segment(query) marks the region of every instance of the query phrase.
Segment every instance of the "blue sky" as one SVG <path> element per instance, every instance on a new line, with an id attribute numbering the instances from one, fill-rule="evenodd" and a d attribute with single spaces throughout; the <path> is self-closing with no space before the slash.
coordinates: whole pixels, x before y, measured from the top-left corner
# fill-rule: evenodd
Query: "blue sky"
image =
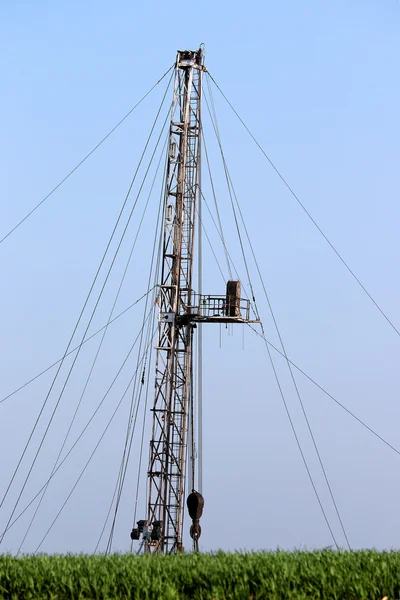
<path id="1" fill-rule="evenodd" d="M 394 324 L 400 327 L 398 268 L 400 122 L 399 41 L 400 4 L 394 0 L 252 2 L 248 4 L 206 1 L 194 7 L 157 2 L 139 5 L 123 0 L 92 2 L 16 2 L 0 8 L 0 35 L 2 72 L 0 166 L 0 236 L 5 233 L 56 185 L 174 62 L 177 49 L 206 46 L 206 66 L 293 189 Z M 289 357 L 397 448 L 400 339 L 353 280 L 255 146 L 216 90 L 216 107 L 228 164 Z M 216 329 L 205 331 L 204 388 L 204 512 L 202 545 L 204 549 L 324 547 L 332 544 L 296 446 L 262 342 L 248 331 L 229 332 Z M 132 176 L 164 89 L 160 85 L 117 131 L 46 203 L 0 246 L 2 397 L 57 359 L 63 353 Z M 400 526 L 397 517 L 400 489 L 396 476 L 400 458 L 349 417 L 300 375 L 298 383 L 352 547 L 390 548 L 398 545 Z M 93 551 L 106 514 L 120 459 L 128 407 L 118 415 L 92 463 L 42 547 L 46 551 Z M 51 381 L 49 373 L 0 406 L 1 490 L 8 482 Z M 134 369 L 135 358 L 97 423 L 52 484 L 23 550 L 33 551 L 70 490 Z M 85 396 L 75 433 L 82 427 L 119 366 L 139 328 L 142 312 L 139 306 L 110 328 L 97 372 Z M 85 350 L 22 500 L 22 507 L 45 481 L 96 347 Z M 144 293 L 158 200 L 156 194 L 144 221 L 144 229 L 118 305 L 121 310 Z M 276 360 L 287 401 L 317 485 L 340 544 L 344 543 L 284 361 Z M 229 248 L 240 265 L 240 256 L 217 150 L 209 125 L 210 151 Z M 138 449 L 136 445 L 114 540 L 115 550 L 128 550 Z M 130 247 L 128 242 L 93 328 L 104 324 Z M 254 266 L 250 268 L 267 337 L 276 344 L 276 335 Z M 223 285 L 210 252 L 206 247 L 204 289 L 223 294 Z M 17 550 L 29 522 L 28 514 L 4 537 L 3 550 Z M 6 522 L 29 466 L 27 459 L 2 510 L 0 523 Z"/>

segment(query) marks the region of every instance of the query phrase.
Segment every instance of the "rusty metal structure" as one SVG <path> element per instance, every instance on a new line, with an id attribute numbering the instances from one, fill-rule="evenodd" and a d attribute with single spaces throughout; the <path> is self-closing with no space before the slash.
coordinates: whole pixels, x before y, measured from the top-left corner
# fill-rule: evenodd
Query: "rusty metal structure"
<path id="1" fill-rule="evenodd" d="M 201 533 L 200 520 L 204 504 L 203 496 L 195 488 L 196 454 L 194 446 L 193 373 L 193 340 L 196 327 L 202 323 L 250 323 L 250 302 L 240 297 L 240 282 L 229 281 L 224 295 L 214 296 L 194 293 L 193 284 L 196 220 L 201 199 L 200 186 L 202 91 L 202 78 L 204 70 L 202 49 L 195 51 L 178 51 L 176 63 L 166 171 L 162 268 L 158 297 L 159 313 L 158 339 L 156 351 L 155 395 L 152 410 L 153 417 L 148 474 L 148 513 L 146 519 L 139 521 L 130 538 L 141 541 L 139 551 L 150 553 L 175 553 L 183 550 L 183 516 L 186 492 L 192 525 L 190 531 L 194 549 L 198 549 L 198 539 Z M 186 472 L 190 472 L 189 483 L 186 486 Z"/>

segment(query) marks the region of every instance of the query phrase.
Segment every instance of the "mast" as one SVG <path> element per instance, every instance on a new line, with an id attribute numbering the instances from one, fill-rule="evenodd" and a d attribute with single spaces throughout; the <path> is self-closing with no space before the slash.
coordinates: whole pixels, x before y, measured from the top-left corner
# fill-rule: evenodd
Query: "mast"
<path id="1" fill-rule="evenodd" d="M 167 552 L 180 550 L 182 546 L 182 525 L 184 505 L 184 483 L 188 421 L 187 417 L 192 401 L 193 324 L 188 314 L 192 303 L 192 285 L 194 238 L 197 198 L 199 191 L 199 175 L 201 120 L 202 50 L 178 52 L 175 69 L 174 94 L 171 120 L 165 198 L 163 257 L 161 283 L 159 291 L 159 326 L 156 362 L 155 395 L 153 410 L 153 427 L 150 445 L 148 525 L 152 524 L 152 534 L 154 545 L 148 545 L 149 550 Z"/>
<path id="2" fill-rule="evenodd" d="M 203 295 L 201 290 L 196 294 L 192 286 L 197 208 L 200 198 L 200 164 L 202 78 L 204 71 L 202 49 L 195 51 L 178 51 L 175 67 L 174 89 L 167 160 L 165 189 L 162 270 L 158 296 L 159 314 L 158 337 L 156 352 L 155 394 L 152 411 L 153 417 L 148 474 L 148 518 L 139 521 L 130 536 L 134 540 L 142 539 L 139 551 L 151 553 L 169 553 L 183 550 L 183 524 L 185 493 L 188 493 L 187 504 L 192 523 L 190 530 L 194 549 L 198 550 L 198 540 L 201 534 L 200 520 L 204 503 L 202 495 L 195 489 L 195 455 L 194 440 L 195 432 L 193 394 L 193 335 L 198 323 L 213 322 L 224 323 L 249 322 L 249 301 L 240 299 L 240 281 L 228 281 L 226 294 L 219 296 Z M 189 489 L 185 489 L 186 483 L 187 457 L 190 461 Z M 202 486 L 200 470 L 197 479 L 198 485 Z"/>

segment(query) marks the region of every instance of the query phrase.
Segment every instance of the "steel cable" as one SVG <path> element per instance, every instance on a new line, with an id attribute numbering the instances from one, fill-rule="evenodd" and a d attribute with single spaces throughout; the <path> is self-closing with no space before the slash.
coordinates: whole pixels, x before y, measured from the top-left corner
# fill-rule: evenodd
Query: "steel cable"
<path id="1" fill-rule="evenodd" d="M 169 87 L 172 78 L 170 78 L 147 141 L 142 156 L 131 183 L 115 226 L 84 305 L 65 352 L 64 357 L 68 351 L 88 301 L 107 253 L 122 214 L 131 192 L 137 174 L 164 103 Z M 114 264 L 134 211 L 140 194 L 162 135 L 168 117 L 168 113 L 155 147 L 138 193 L 114 255 L 90 318 L 82 338 L 84 340 L 89 329 Z M 7 527 L 11 521 L 19 502 L 43 444 L 72 372 L 80 352 L 81 345 L 74 358 L 52 413 L 48 424 L 46 428 L 29 470 L 10 516 Z M 19 461 L 0 505 L 1 507 L 15 477 L 33 435 L 62 366 L 63 360 L 60 364 L 38 416 L 22 455 Z M 3 538 L 0 538 L 0 545 L 1 543 Z"/>
<path id="2" fill-rule="evenodd" d="M 65 182 L 94 152 L 98 149 L 131 114 L 160 83 L 174 67 L 173 64 L 164 74 L 150 89 L 125 115 L 96 145 L 62 180 L 29 212 L 2 238 L 0 240 L 0 244 L 3 242 L 21 225 Z"/>
<path id="3" fill-rule="evenodd" d="M 109 321 L 103 326 L 87 338 L 80 344 L 68 352 L 65 356 L 65 358 L 72 354 L 82 346 L 95 337 L 111 324 L 113 323 L 122 316 L 130 310 L 149 294 L 153 291 L 154 288 L 152 288 L 133 303 L 128 306 L 121 312 Z M 40 377 L 62 361 L 62 358 L 60 358 L 45 369 L 16 389 L 0 400 L 0 403 L 2 403 L 20 391 Z"/>
<path id="4" fill-rule="evenodd" d="M 232 278 L 232 274 L 231 267 L 228 254 L 227 255 L 227 250 L 225 242 L 220 214 L 217 201 L 214 183 L 211 171 L 210 163 L 204 133 L 202 130 L 202 138 L 204 146 L 205 153 L 207 165 L 212 191 L 216 213 L 220 230 L 220 235 L 224 249 L 225 257 L 227 264 L 228 272 L 231 280 Z"/>
<path id="5" fill-rule="evenodd" d="M 277 333 L 285 356 L 286 353 L 282 338 L 276 320 L 254 253 L 247 231 L 227 165 L 217 122 L 217 118 L 211 91 L 210 89 L 210 98 L 214 116 L 212 114 L 206 96 L 205 97 L 206 103 L 217 139 L 224 168 L 230 200 L 237 232 L 242 253 L 243 260 L 257 316 L 259 315 L 252 283 L 237 216 L 233 198 L 235 198 L 248 241 L 257 267 L 258 272 Z M 268 345 L 267 348 L 271 364 L 280 393 L 294 436 L 318 502 L 330 532 L 337 547 L 338 545 L 334 535 L 312 476 L 291 417 L 287 403 L 283 393 Z M 346 531 L 343 524 L 331 486 L 327 477 L 326 471 L 321 458 L 302 399 L 289 362 L 287 360 L 287 364 L 308 428 L 327 486 L 348 546 L 350 548 Z M 261 324 L 262 332 L 264 326 Z"/>
<path id="6" fill-rule="evenodd" d="M 114 418 L 126 395 L 136 375 L 136 370 L 128 384 L 109 421 L 94 449 L 82 470 L 79 476 L 67 497 L 44 535 L 35 550 L 35 553 L 37 553 L 43 543 L 58 519 L 69 500 L 90 463 L 93 457 L 106 433 Z"/>
<path id="7" fill-rule="evenodd" d="M 60 362 L 57 370 L 30 434 L 26 444 L 0 504 L 1 508 L 13 482 L 38 424 L 56 381 L 84 313 L 106 257 L 120 221 L 132 189 L 135 180 L 149 143 L 160 113 L 170 84 L 170 80 L 165 91 L 163 99 L 154 121 L 144 149 L 118 216 L 99 266 L 91 285 L 82 309 L 78 318 L 64 354 Z M 82 338 L 83 343 L 90 325 L 113 266 L 134 210 L 136 203 L 135 203 L 129 217 L 117 249 L 94 308 L 88 325 Z M 50 419 L 50 424 L 52 420 L 80 351 L 82 344 L 80 344 L 72 365 L 70 369 L 54 410 Z M 32 465 L 17 501 L 18 503 L 26 484 L 28 478 L 33 467 Z M 39 452 L 44 439 L 43 437 L 37 453 Z M 36 462 L 37 454 L 33 461 Z M 48 427 L 45 432 L 46 437 Z M 0 538 L 0 545 L 2 540 Z"/>
<path id="8" fill-rule="evenodd" d="M 156 290 L 156 285 L 160 264 L 160 258 L 162 243 L 162 220 L 164 213 L 164 192 L 166 173 L 165 168 L 162 181 L 157 220 L 153 244 L 148 281 L 148 285 L 150 285 L 153 275 L 154 262 L 157 255 L 157 258 L 154 274 L 153 285 L 152 290 Z M 127 449 L 127 444 L 129 433 L 129 428 L 131 420 L 131 412 L 130 412 L 125 444 L 120 468 L 111 502 L 99 537 L 95 548 L 94 553 L 97 551 L 107 524 L 116 496 L 120 489 L 120 483 L 124 477 L 123 473 L 124 469 L 124 462 Z M 109 539 L 109 544 L 111 544 L 114 525 L 119 504 L 119 500 L 117 499 L 115 514 L 112 528 Z M 142 455 L 144 431 L 142 429 L 142 436 L 139 466 Z M 147 341 L 145 343 L 146 349 L 148 344 L 148 337 L 150 334 L 150 326 L 151 320 L 149 320 L 148 325 Z M 148 390 L 146 392 L 145 411 L 147 406 Z M 138 354 L 139 356 L 143 339 L 141 338 Z M 147 299 L 144 310 L 144 317 L 147 311 Z M 157 242 L 159 236 L 158 252 L 156 252 Z M 154 299 L 155 294 L 154 292 L 152 306 L 155 306 Z M 137 492 L 139 485 L 139 476 L 138 474 Z M 136 386 L 136 381 L 135 379 L 134 390 Z"/>
<path id="9" fill-rule="evenodd" d="M 122 460 L 123 466 L 118 487 L 115 510 L 106 550 L 106 554 L 110 552 L 118 510 L 125 481 L 127 469 L 130 457 L 133 439 L 139 407 L 142 396 L 143 386 L 138 384 L 138 373 L 137 371 L 134 383 L 132 394 L 131 405 Z M 150 322 L 149 321 L 145 343 L 145 347 L 142 358 L 142 362 L 144 362 L 144 370 L 146 367 L 146 361 L 148 353 L 149 344 L 149 340 L 153 339 L 154 335 L 151 335 Z M 140 354 L 142 343 L 141 338 L 138 354 Z M 153 301 L 152 310 L 154 315 L 155 305 Z M 146 375 L 149 376 L 149 368 Z M 142 338 L 144 330 L 142 328 Z M 134 395 L 137 394 L 136 401 Z"/>
<path id="10" fill-rule="evenodd" d="M 127 273 L 138 238 L 143 222 L 157 175 L 165 148 L 164 144 L 152 183 L 137 230 L 124 271 L 108 317 L 108 322 L 111 320 Z M 87 388 L 99 356 L 109 326 L 105 327 L 97 351 L 93 360 L 80 397 L 62 444 L 54 464 L 52 474 L 56 466 L 65 446 Z M 19 554 L 38 512 L 48 487 L 46 485 L 27 530 L 17 552 Z M 146 302 L 144 310 L 144 319 L 146 314 L 147 302 L 148 296 L 146 296 Z"/>
<path id="11" fill-rule="evenodd" d="M 8 524 L 4 530 L 0 535 L 2 540 L 7 531 L 12 527 L 29 508 L 42 492 L 48 483 L 60 469 L 80 441 L 103 404 L 117 380 L 130 356 L 138 341 L 141 333 L 141 329 L 136 337 L 125 358 L 100 402 L 92 414 L 85 426 L 55 470 L 52 476 L 48 478 L 44 484 L 31 500 L 12 522 Z M 151 312 L 150 310 L 147 317 L 150 318 Z"/>
<path id="12" fill-rule="evenodd" d="M 280 350 L 262 334 L 255 329 L 249 324 L 250 329 L 259 336 L 263 338 L 265 342 L 286 360 L 288 360 L 293 367 L 297 370 L 328 397 L 357 421 L 371 433 L 392 450 L 400 456 L 400 450 L 391 444 L 367 424 L 353 412 L 344 405 L 331 394 L 321 385 L 317 382 L 294 362 L 290 358 L 286 358 L 285 354 Z"/>
<path id="13" fill-rule="evenodd" d="M 207 73 L 225 100 L 239 120 L 264 156 L 286 187 L 319 232 L 345 267 L 364 292 L 395 332 L 400 337 L 400 332 L 384 311 L 359 279 L 346 261 L 315 220 L 284 177 L 262 147 L 229 100 L 222 91 L 213 77 L 208 73 Z"/>

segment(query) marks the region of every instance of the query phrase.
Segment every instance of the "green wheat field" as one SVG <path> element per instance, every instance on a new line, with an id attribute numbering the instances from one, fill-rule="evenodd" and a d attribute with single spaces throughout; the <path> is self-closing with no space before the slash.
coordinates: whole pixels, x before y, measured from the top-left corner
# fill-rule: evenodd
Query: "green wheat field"
<path id="1" fill-rule="evenodd" d="M 1 600 L 84 599 L 108 600 L 115 599 L 166 600 L 190 599 L 241 600 L 298 600 L 309 599 L 340 600 L 381 599 L 385 597 L 392 600 L 400 598 L 400 552 L 357 551 L 351 552 L 323 550 L 310 552 L 299 551 L 287 552 L 232 553 L 198 554 L 189 553 L 172 556 L 96 555 L 29 555 L 16 558 L 9 555 L 0 555 L 0 596 Z"/>

